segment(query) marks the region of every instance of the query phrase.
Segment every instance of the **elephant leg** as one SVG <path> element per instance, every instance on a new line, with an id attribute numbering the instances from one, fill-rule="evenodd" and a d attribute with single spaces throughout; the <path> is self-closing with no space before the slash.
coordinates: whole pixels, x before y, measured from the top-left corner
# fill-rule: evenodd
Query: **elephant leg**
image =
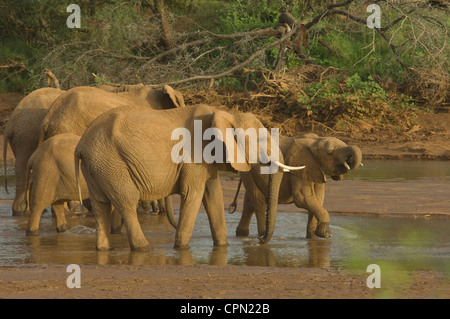
<path id="1" fill-rule="evenodd" d="M 121 232 L 122 225 L 123 221 L 122 216 L 115 208 L 112 210 L 111 219 L 111 234 L 120 234 Z"/>
<path id="2" fill-rule="evenodd" d="M 304 208 L 314 215 L 317 220 L 317 225 L 316 229 L 314 233 L 317 237 L 327 238 L 331 237 L 329 226 L 329 221 L 330 221 L 328 212 L 323 206 L 321 202 L 322 200 L 315 195 L 315 190 L 311 186 L 307 186 L 302 189 L 303 199 L 301 204 L 295 200 L 300 196 L 294 196 L 294 201 L 298 207 L 302 207 Z M 312 217 L 310 222 L 312 223 Z M 311 227 L 314 225 L 311 223 Z M 309 222 L 308 225 L 309 228 Z"/>
<path id="3" fill-rule="evenodd" d="M 21 214 L 26 212 L 26 210 L 30 208 L 26 206 L 26 195 L 27 191 L 26 178 L 26 169 L 28 160 L 31 155 L 23 154 L 16 157 L 15 165 L 16 187 L 16 192 L 13 203 L 12 208 L 12 215 L 15 216 L 21 215 Z"/>
<path id="4" fill-rule="evenodd" d="M 317 238 L 315 232 L 317 228 L 317 219 L 313 213 L 312 212 L 308 212 L 307 234 L 307 239 L 312 239 Z M 323 206 L 324 198 L 324 184 L 322 183 L 316 183 L 314 186 L 315 195 L 318 202 L 320 206 Z"/>
<path id="5" fill-rule="evenodd" d="M 81 215 L 81 210 L 80 206 L 81 204 L 77 201 L 69 201 L 67 204 L 68 207 L 71 214 L 76 215 Z"/>
<path id="6" fill-rule="evenodd" d="M 188 185 L 183 188 L 185 189 L 181 191 L 181 200 L 179 217 L 175 237 L 175 241 L 174 248 L 179 249 L 188 249 L 189 247 L 188 243 L 191 237 L 196 217 L 202 201 L 203 196 L 204 188 L 197 186 L 201 183 L 194 185 Z"/>
<path id="7" fill-rule="evenodd" d="M 245 192 L 244 199 L 243 209 L 240 221 L 236 229 L 236 236 L 248 236 L 249 234 L 249 229 L 251 221 L 252 216 L 255 211 L 248 194 L 249 193 Z"/>
<path id="8" fill-rule="evenodd" d="M 139 199 L 137 194 L 136 198 L 129 197 L 120 201 L 114 202 L 112 203 L 117 210 L 121 213 L 126 228 L 131 251 L 148 251 L 152 250 L 151 244 L 145 237 L 139 222 L 138 217 L 136 210 L 136 205 Z"/>
<path id="9" fill-rule="evenodd" d="M 111 205 L 110 203 L 100 202 L 92 198 L 91 199 L 91 204 L 96 221 L 97 230 L 96 249 L 100 251 L 106 251 L 111 249 L 110 244 L 111 243 L 110 238 L 110 225 Z"/>
<path id="10" fill-rule="evenodd" d="M 56 227 L 57 232 L 64 232 L 69 229 L 68 224 L 66 220 L 65 214 L 64 203 L 62 202 L 58 202 L 53 204 L 52 205 L 52 209 L 55 213 Z"/>
<path id="11" fill-rule="evenodd" d="M 207 181 L 205 187 L 205 191 L 203 197 L 203 203 L 207 213 L 214 245 L 217 246 L 224 246 L 228 245 L 227 238 L 227 234 L 226 223 L 224 213 L 224 209 L 223 194 L 221 185 L 218 174 L 216 177 Z"/>
<path id="12" fill-rule="evenodd" d="M 44 204 L 37 204 L 30 200 L 30 204 L 31 210 L 26 230 L 26 235 L 29 236 L 38 236 L 39 234 L 39 227 L 40 221 L 42 214 L 45 209 L 46 205 Z"/>
<path id="13" fill-rule="evenodd" d="M 158 203 L 159 211 L 160 214 L 166 212 L 165 198 L 158 199 Z"/>
<path id="14" fill-rule="evenodd" d="M 154 201 L 151 201 L 152 212 L 156 214 L 160 214 L 159 213 L 158 201 L 156 200 L 152 200 Z M 146 210 L 146 212 L 148 211 L 150 210 Z"/>
<path id="15" fill-rule="evenodd" d="M 308 211 L 307 233 L 306 238 L 311 239 L 317 238 L 317 235 L 316 237 L 315 232 L 317 228 L 317 220 L 314 214 Z"/>

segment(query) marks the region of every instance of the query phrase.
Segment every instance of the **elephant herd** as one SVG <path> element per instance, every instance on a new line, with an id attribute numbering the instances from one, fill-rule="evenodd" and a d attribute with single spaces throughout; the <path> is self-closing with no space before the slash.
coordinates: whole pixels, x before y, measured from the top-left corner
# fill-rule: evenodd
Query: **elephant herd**
<path id="1" fill-rule="evenodd" d="M 97 230 L 96 249 L 111 250 L 110 234 L 118 231 L 125 225 L 131 251 L 145 251 L 151 249 L 151 245 L 144 235 L 139 222 L 136 208 L 139 202 L 159 201 L 160 205 L 166 208 L 168 218 L 175 227 L 175 248 L 182 249 L 188 248 L 197 214 L 202 203 L 207 213 L 214 245 L 228 245 L 221 183 L 219 177 L 219 171 L 239 172 L 246 191 L 241 219 L 236 230 L 236 236 L 248 236 L 251 216 L 255 213 L 261 243 L 269 241 L 274 231 L 278 203 L 292 203 L 308 211 L 307 238 L 330 237 L 328 211 L 323 207 L 325 174 L 339 181 L 344 174 L 360 165 L 362 157 L 360 149 L 333 137 L 320 137 L 311 133 L 293 137 L 263 134 L 264 126 L 252 113 L 224 111 L 204 104 L 186 106 L 182 94 L 167 85 L 156 88 L 140 85 L 125 86 L 123 92 L 114 91 L 109 87 L 76 87 L 67 91 L 51 88 L 38 89 L 25 97 L 11 114 L 4 133 L 4 168 L 6 188 L 6 151 L 8 142 L 15 156 L 16 192 L 12 208 L 13 214 L 21 214 L 30 209 L 26 235 L 38 235 L 41 215 L 47 206 L 51 205 L 56 218 L 57 232 L 63 232 L 68 228 L 64 211 L 64 203 L 77 200 L 89 206 L 95 215 Z M 180 194 L 180 208 L 178 222 L 174 221 L 171 194 Z M 252 153 L 247 132 L 252 129 L 256 132 L 259 152 Z M 212 145 L 214 161 L 202 156 Z M 187 134 L 181 142 L 175 138 L 180 129 Z M 174 161 L 174 157 L 180 157 L 178 145 L 183 145 L 181 161 Z M 269 174 L 261 173 L 269 165 L 276 169 Z M 236 135 L 226 138 L 230 128 Z"/>

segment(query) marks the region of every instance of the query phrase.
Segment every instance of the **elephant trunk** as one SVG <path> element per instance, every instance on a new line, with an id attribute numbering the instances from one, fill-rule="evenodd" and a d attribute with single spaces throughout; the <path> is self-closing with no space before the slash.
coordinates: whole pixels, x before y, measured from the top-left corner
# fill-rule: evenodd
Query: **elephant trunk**
<path id="1" fill-rule="evenodd" d="M 361 151 L 358 146 L 350 145 L 346 147 L 346 153 L 347 157 L 346 162 L 351 170 L 361 165 L 362 159 L 362 155 Z"/>
<path id="2" fill-rule="evenodd" d="M 274 230 L 276 218 L 277 208 L 278 203 L 279 191 L 283 174 L 283 173 L 280 169 L 275 173 L 269 175 L 268 201 L 267 205 L 266 220 L 266 224 L 265 231 L 264 235 L 259 238 L 261 244 L 268 242 L 272 237 Z"/>

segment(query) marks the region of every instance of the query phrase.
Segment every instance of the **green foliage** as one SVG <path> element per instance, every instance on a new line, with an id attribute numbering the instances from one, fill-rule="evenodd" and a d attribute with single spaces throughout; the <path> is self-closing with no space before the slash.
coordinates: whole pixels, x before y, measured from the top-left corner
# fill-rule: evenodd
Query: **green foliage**
<path id="1" fill-rule="evenodd" d="M 388 121 L 392 111 L 400 109 L 410 109 L 415 107 L 411 97 L 404 95 L 390 97 L 382 87 L 370 76 L 364 81 L 358 73 L 355 73 L 349 77 L 339 76 L 331 77 L 317 83 L 313 83 L 305 86 L 302 92 L 298 94 L 298 106 L 294 109 L 289 109 L 286 111 L 292 114 L 304 112 L 311 118 L 326 119 L 336 121 L 343 116 L 348 116 L 352 118 L 375 118 L 381 121 Z"/>

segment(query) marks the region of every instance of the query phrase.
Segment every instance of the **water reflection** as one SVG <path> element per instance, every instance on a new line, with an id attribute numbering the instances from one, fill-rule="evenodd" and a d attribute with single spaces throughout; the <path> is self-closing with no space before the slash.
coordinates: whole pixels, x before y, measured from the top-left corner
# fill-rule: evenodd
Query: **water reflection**
<path id="1" fill-rule="evenodd" d="M 229 247 L 213 247 L 208 220 L 204 211 L 199 212 L 190 243 L 191 250 L 173 250 L 175 232 L 164 215 L 140 215 L 139 218 L 146 237 L 151 241 L 155 249 L 149 252 L 130 252 L 126 233 L 111 235 L 113 250 L 105 252 L 95 251 L 95 219 L 91 216 L 81 217 L 67 216 L 70 230 L 64 233 L 56 233 L 54 221 L 49 213 L 43 214 L 40 226 L 40 236 L 32 237 L 25 236 L 27 216 L 11 216 L 11 207 L 9 203 L 0 204 L 0 266 L 15 266 L 29 263 L 38 264 L 58 263 L 63 264 L 123 264 L 140 265 L 144 264 L 161 265 L 243 265 L 256 266 L 334 268 L 363 268 L 372 263 L 392 262 L 403 267 L 420 270 L 445 270 L 450 271 L 448 261 L 450 254 L 450 221 L 446 219 L 417 220 L 406 218 L 378 218 L 332 215 L 331 220 L 332 239 L 326 240 L 305 240 L 307 215 L 298 213 L 280 212 L 277 216 L 277 224 L 273 238 L 267 245 L 259 245 L 254 219 L 250 228 L 250 236 L 243 238 L 233 236 L 240 217 L 239 213 L 232 215 L 226 213 Z M 353 171 L 349 178 L 376 180 L 388 178 L 413 178 L 421 174 L 425 176 L 450 176 L 449 162 L 429 162 L 375 161 L 365 161 L 363 168 Z M 0 188 L 0 199 L 13 199 L 14 188 L 9 177 L 10 187 L 10 195 Z"/>

